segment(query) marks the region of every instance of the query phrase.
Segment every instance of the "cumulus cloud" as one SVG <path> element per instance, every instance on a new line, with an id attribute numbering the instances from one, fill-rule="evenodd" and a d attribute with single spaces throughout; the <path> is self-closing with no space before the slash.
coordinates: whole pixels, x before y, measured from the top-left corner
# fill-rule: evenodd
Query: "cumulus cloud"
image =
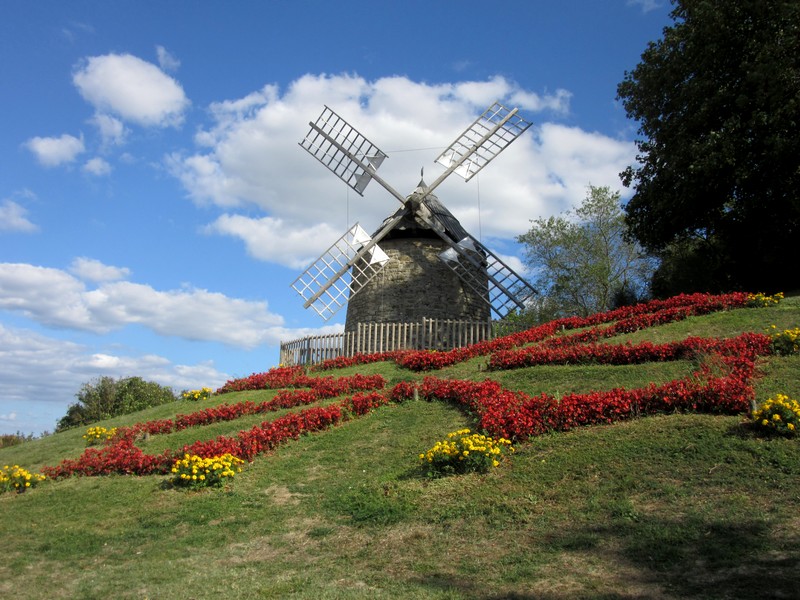
<path id="1" fill-rule="evenodd" d="M 4 199 L 0 205 L 0 232 L 16 232 L 29 233 L 38 231 L 39 227 L 27 218 L 27 209 L 15 202 L 9 199 Z"/>
<path id="2" fill-rule="evenodd" d="M 21 263 L 0 263 L 0 309 L 16 312 L 44 326 L 100 333 L 106 333 L 136 323 L 159 335 L 172 336 L 188 340 L 220 342 L 238 348 L 251 349 L 261 345 L 277 345 L 280 341 L 304 335 L 306 330 L 292 330 L 284 327 L 282 317 L 270 312 L 266 303 L 227 297 L 223 294 L 195 288 L 161 291 L 146 285 L 115 279 L 129 274 L 127 269 L 107 266 L 94 260 L 84 258 L 75 260 L 70 269 L 82 279 L 62 270 Z M 98 281 L 97 287 L 89 288 L 83 280 Z"/>
<path id="3" fill-rule="evenodd" d="M 80 257 L 73 260 L 70 266 L 69 271 L 84 281 L 99 282 L 114 281 L 126 278 L 130 275 L 130 269 L 123 267 L 119 267 L 107 265 L 98 260 L 85 257 Z"/>
<path id="4" fill-rule="evenodd" d="M 42 166 L 53 167 L 73 162 L 79 154 L 85 151 L 83 136 L 78 138 L 68 134 L 64 134 L 59 137 L 34 137 L 30 139 L 24 144 L 36 157 Z"/>
<path id="5" fill-rule="evenodd" d="M 231 236 L 242 240 L 245 244 L 248 254 L 260 260 L 272 262 L 293 268 L 301 268 L 306 266 L 320 255 L 342 233 L 325 223 L 321 223 L 307 227 L 291 227 L 281 220 L 269 217 L 254 218 L 233 214 L 226 214 L 221 216 L 206 228 L 207 232 Z"/>
<path id="6" fill-rule="evenodd" d="M 196 150 L 165 156 L 166 165 L 196 203 L 220 206 L 227 211 L 207 228 L 208 232 L 239 237 L 253 257 L 287 266 L 307 264 L 310 251 L 322 251 L 356 220 L 371 231 L 399 205 L 376 181 L 371 183 L 361 198 L 298 146 L 325 103 L 388 155 L 378 174 L 403 195 L 410 193 L 418 183 L 421 166 L 428 184 L 443 171 L 433 160 L 495 99 L 514 107 L 535 124 L 467 185 L 456 174 L 447 179 L 435 193 L 473 235 L 509 239 L 526 231 L 528 220 L 555 214 L 579 204 L 588 184 L 620 187 L 618 175 L 635 157 L 634 144 L 547 120 L 568 113 L 571 93 L 563 88 L 547 94 L 525 89 L 501 76 L 482 81 L 427 84 L 396 76 L 369 81 L 355 75 L 304 75 L 282 90 L 272 84 L 239 98 L 211 104 L 212 124 L 195 135 Z M 305 237 L 310 245 L 296 243 Z M 341 230 L 329 224 L 342 223 Z M 262 215 L 251 216 L 254 208 Z"/>
<path id="7" fill-rule="evenodd" d="M 112 114 L 144 126 L 166 127 L 180 124 L 189 102 L 180 84 L 156 66 L 130 54 L 110 54 L 88 58 L 79 65 L 73 75 L 73 82 L 82 96 L 97 109 L 99 113 Z"/>
<path id="8" fill-rule="evenodd" d="M 99 176 L 104 176 L 110 174 L 112 169 L 110 164 L 102 158 L 98 157 L 94 157 L 85 163 L 83 167 L 84 171 L 92 175 Z"/>

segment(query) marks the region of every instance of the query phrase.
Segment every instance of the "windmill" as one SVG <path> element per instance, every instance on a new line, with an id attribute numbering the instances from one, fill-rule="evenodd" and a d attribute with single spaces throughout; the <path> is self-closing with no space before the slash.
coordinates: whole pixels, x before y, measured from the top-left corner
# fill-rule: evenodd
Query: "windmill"
<path id="1" fill-rule="evenodd" d="M 472 123 L 435 161 L 446 169 L 430 186 L 421 181 L 412 194 L 405 198 L 376 173 L 388 156 L 326 105 L 316 122 L 309 122 L 310 129 L 300 145 L 361 196 L 370 181 L 375 180 L 402 204 L 371 236 L 357 222 L 291 284 L 303 298 L 306 308 L 311 307 L 326 321 L 349 301 L 346 330 L 351 330 L 355 323 L 371 321 L 385 322 L 415 320 L 421 310 L 430 318 L 502 318 L 517 308 L 523 308 L 536 291 L 495 254 L 465 230 L 432 192 L 453 172 L 468 181 L 531 125 L 517 114 L 519 109 L 509 109 L 496 102 Z M 403 276 L 392 274 L 394 264 Z"/>

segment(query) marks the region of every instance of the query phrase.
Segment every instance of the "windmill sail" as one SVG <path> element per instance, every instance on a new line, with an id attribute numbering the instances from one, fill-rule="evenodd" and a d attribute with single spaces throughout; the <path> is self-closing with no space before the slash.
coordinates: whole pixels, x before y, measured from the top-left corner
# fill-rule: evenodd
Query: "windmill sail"
<path id="1" fill-rule="evenodd" d="M 326 106 L 315 123 L 309 123 L 310 129 L 300 145 L 361 196 L 387 155 L 332 110 Z"/>
<path id="2" fill-rule="evenodd" d="M 468 181 L 527 129 L 532 124 L 517 115 L 517 109 L 509 109 L 496 101 L 440 155 L 435 161 L 449 170 L 442 176 L 455 172 Z M 431 185 L 432 189 L 437 185 L 438 181 Z"/>
<path id="3" fill-rule="evenodd" d="M 292 283 L 292 287 L 306 300 L 304 307 L 312 307 L 323 319 L 327 320 L 347 303 L 348 297 L 376 276 L 389 260 L 388 256 L 357 222 L 304 272 Z"/>
<path id="4" fill-rule="evenodd" d="M 461 280 L 482 297 L 489 305 L 495 318 L 502 319 L 515 309 L 523 309 L 528 301 L 536 294 L 536 290 L 495 254 L 472 236 L 468 236 L 441 253 L 438 258 L 459 276 Z"/>

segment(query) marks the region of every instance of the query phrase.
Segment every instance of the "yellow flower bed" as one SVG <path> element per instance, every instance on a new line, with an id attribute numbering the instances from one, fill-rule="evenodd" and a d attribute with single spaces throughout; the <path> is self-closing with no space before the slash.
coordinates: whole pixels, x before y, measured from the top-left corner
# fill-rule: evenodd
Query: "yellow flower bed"
<path id="1" fill-rule="evenodd" d="M 753 307 L 767 307 L 777 305 L 780 301 L 784 299 L 784 294 L 781 292 L 770 296 L 759 292 L 755 294 L 748 294 L 748 306 Z"/>
<path id="2" fill-rule="evenodd" d="M 182 392 L 182 398 L 185 400 L 198 401 L 207 399 L 211 396 L 212 392 L 211 388 L 204 387 L 199 390 L 190 390 Z"/>
<path id="3" fill-rule="evenodd" d="M 472 433 L 468 428 L 447 434 L 447 439 L 438 442 L 426 452 L 418 455 L 423 467 L 427 469 L 428 475 L 433 477 L 471 472 L 487 472 L 490 468 L 499 466 L 505 451 L 514 452 L 510 440 L 502 438 L 496 439 L 477 433 Z"/>
<path id="4" fill-rule="evenodd" d="M 87 443 L 87 445 L 92 445 L 104 441 L 112 439 L 117 431 L 116 427 L 109 429 L 97 426 L 95 427 L 90 427 L 82 437 Z"/>
<path id="5" fill-rule="evenodd" d="M 752 413 L 751 417 L 756 425 L 767 430 L 789 435 L 797 435 L 800 424 L 800 403 L 786 395 L 781 394 L 777 394 L 774 398 L 770 398 Z"/>
<path id="6" fill-rule="evenodd" d="M 0 469 L 0 493 L 8 491 L 16 491 L 20 493 L 27 491 L 30 488 L 34 487 L 40 482 L 46 479 L 45 475 L 35 473 L 31 473 L 18 465 L 14 465 L 10 467 L 7 465 Z"/>
<path id="7" fill-rule="evenodd" d="M 205 458 L 195 455 L 185 454 L 183 458 L 176 461 L 171 470 L 173 477 L 173 483 L 178 486 L 197 488 L 202 487 L 221 486 L 226 479 L 231 479 L 242 470 L 243 460 L 228 453 L 223 455 Z"/>
<path id="8" fill-rule="evenodd" d="M 769 333 L 773 352 L 779 355 L 788 355 L 800 352 L 800 328 L 787 329 L 782 331 L 778 331 L 775 325 L 771 325 Z"/>

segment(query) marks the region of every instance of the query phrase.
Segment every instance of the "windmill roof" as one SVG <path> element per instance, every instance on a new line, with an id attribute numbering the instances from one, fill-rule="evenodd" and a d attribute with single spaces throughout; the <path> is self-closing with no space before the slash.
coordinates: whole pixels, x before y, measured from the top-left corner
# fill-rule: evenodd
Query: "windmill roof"
<path id="1" fill-rule="evenodd" d="M 434 194 L 428 194 L 422 202 L 442 225 L 447 233 L 456 243 L 469 235 L 457 219 Z M 420 224 L 411 216 L 407 216 L 396 225 L 393 231 L 403 231 L 412 235 L 415 231 L 424 231 L 431 232 L 430 228 Z M 420 180 L 419 184 L 412 194 L 407 197 L 410 202 L 416 196 L 420 196 L 426 193 L 428 188 L 424 181 Z M 388 217 L 373 235 L 375 235 L 391 217 Z"/>

